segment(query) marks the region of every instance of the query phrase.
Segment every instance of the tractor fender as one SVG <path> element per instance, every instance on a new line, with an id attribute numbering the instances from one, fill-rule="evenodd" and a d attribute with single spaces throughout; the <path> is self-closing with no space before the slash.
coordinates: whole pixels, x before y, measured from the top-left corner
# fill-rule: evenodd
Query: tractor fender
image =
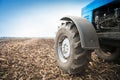
<path id="1" fill-rule="evenodd" d="M 76 26 L 78 30 L 80 38 L 82 48 L 89 49 L 94 49 L 99 48 L 99 43 L 97 35 L 95 29 L 91 23 L 86 19 L 80 17 L 72 16 L 67 16 L 62 18 L 61 19 L 61 20 L 70 21 L 72 21 Z"/>

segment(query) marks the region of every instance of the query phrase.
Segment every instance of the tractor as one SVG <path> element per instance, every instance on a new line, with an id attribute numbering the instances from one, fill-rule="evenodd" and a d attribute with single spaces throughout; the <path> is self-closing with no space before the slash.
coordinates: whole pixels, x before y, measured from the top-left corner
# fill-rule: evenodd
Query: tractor
<path id="1" fill-rule="evenodd" d="M 94 51 L 97 55 L 100 58 L 106 61 L 111 61 L 118 60 L 118 59 L 120 55 L 120 0 L 95 0 L 83 8 L 82 9 L 81 13 L 82 17 L 72 16 L 66 16 L 60 19 L 61 21 L 61 23 L 60 28 L 59 28 L 55 38 L 55 56 L 57 64 L 64 72 L 71 74 L 79 74 L 83 73 L 88 66 L 90 58 L 91 58 L 91 52 Z"/>

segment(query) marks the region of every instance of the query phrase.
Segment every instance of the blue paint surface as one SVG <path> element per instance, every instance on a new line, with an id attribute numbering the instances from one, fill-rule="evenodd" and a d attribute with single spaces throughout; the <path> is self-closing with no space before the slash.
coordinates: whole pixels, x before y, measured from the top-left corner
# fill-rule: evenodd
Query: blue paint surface
<path id="1" fill-rule="evenodd" d="M 82 17 L 86 18 L 87 19 L 91 22 L 92 22 L 92 19 L 93 15 L 92 17 L 93 11 L 93 10 L 107 4 L 111 2 L 118 1 L 120 1 L 120 0 L 94 0 L 94 1 L 88 4 L 87 6 L 82 9 Z"/>

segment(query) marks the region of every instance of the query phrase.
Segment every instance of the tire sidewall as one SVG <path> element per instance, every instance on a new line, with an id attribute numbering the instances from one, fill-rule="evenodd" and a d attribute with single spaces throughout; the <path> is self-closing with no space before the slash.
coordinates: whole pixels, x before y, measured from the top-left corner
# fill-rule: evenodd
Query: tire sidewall
<path id="1" fill-rule="evenodd" d="M 117 48 L 115 52 L 114 51 L 111 55 L 107 55 L 102 49 L 96 49 L 95 51 L 99 58 L 102 58 L 103 60 L 110 61 L 116 60 L 119 56 L 120 54 L 120 49 Z"/>
<path id="2" fill-rule="evenodd" d="M 74 54 L 73 50 L 74 52 L 73 45 L 73 41 L 72 39 L 71 41 L 72 37 L 70 30 L 69 31 L 66 27 L 62 27 L 57 33 L 55 41 L 55 48 L 56 52 L 55 57 L 56 57 L 58 66 L 66 72 L 68 72 L 69 68 L 70 70 L 70 65 L 72 65 L 72 61 L 74 60 L 72 60 L 74 55 L 73 52 Z M 59 56 L 58 53 L 59 55 L 58 51 L 58 47 L 59 39 L 62 37 L 60 36 L 65 36 L 69 39 L 70 43 L 70 55 L 66 63 L 61 62 L 60 58 L 59 60 Z M 62 66 L 62 67 L 59 66 L 63 65 Z"/>

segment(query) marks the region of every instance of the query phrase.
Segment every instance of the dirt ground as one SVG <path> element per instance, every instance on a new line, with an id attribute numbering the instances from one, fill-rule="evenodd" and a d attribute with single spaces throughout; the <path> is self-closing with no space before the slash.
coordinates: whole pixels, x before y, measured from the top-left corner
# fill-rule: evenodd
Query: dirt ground
<path id="1" fill-rule="evenodd" d="M 0 40 L 0 80 L 120 80 L 120 61 L 116 62 L 106 62 L 98 58 L 96 54 L 93 51 L 91 58 L 92 58 L 88 67 L 83 75 L 70 75 L 65 73 L 57 67 L 55 58 L 54 57 L 54 47 L 53 49 L 54 44 L 54 40 L 52 39 L 41 39 L 34 38 L 30 39 L 6 39 Z"/>

